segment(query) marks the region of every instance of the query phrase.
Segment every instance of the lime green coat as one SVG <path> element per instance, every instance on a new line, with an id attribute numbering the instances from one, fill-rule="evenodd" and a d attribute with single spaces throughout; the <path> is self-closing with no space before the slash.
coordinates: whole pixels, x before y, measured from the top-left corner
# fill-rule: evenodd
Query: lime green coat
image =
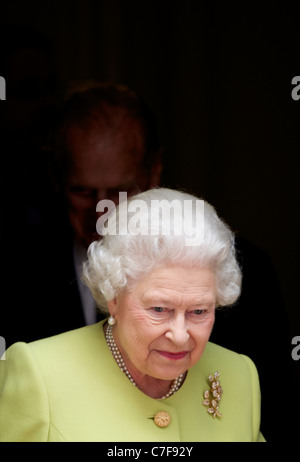
<path id="1" fill-rule="evenodd" d="M 118 442 L 139 441 L 162 442 L 231 441 L 261 441 L 260 426 L 260 391 L 256 369 L 250 359 L 210 343 L 197 365 L 190 369 L 184 384 L 179 391 L 166 400 L 152 399 L 133 386 L 115 362 L 106 344 L 101 322 L 97 324 L 29 344 L 17 343 L 8 349 L 5 360 L 0 361 L 0 441 L 44 442 L 49 441 L 97 441 Z M 202 403 L 204 391 L 209 388 L 208 375 L 219 370 L 223 394 L 219 409 L 223 416 L 214 418 Z M 160 410 L 166 410 L 172 418 L 170 424 L 163 429 L 156 426 L 152 417 Z"/>

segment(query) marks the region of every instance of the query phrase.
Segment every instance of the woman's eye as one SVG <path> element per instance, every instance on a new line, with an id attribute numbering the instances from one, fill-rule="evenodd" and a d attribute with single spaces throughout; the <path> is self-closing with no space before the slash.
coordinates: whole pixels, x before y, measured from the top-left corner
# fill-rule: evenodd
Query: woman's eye
<path id="1" fill-rule="evenodd" d="M 153 310 L 158 313 L 162 313 L 164 310 L 164 308 L 162 307 L 153 307 Z"/>
<path id="2" fill-rule="evenodd" d="M 197 309 L 192 312 L 192 313 L 199 316 L 200 315 L 202 315 L 205 311 L 206 310 Z"/>

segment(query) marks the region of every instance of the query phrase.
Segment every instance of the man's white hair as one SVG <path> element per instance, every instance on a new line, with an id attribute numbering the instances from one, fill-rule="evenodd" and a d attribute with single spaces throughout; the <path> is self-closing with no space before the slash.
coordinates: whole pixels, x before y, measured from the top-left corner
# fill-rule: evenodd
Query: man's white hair
<path id="1" fill-rule="evenodd" d="M 204 214 L 200 227 L 196 227 L 198 210 L 195 205 L 199 199 L 192 195 L 180 191 L 163 188 L 155 188 L 133 196 L 127 201 L 127 211 L 134 201 L 143 201 L 144 206 L 139 209 L 138 217 L 141 227 L 149 232 L 142 234 L 127 233 L 127 227 L 132 216 L 126 213 L 126 222 L 123 215 L 120 220 L 120 215 L 124 209 L 124 203 L 117 207 L 114 214 L 110 216 L 110 227 L 116 229 L 115 224 L 120 224 L 118 232 L 113 234 L 108 233 L 98 240 L 91 244 L 88 250 L 88 258 L 83 267 L 83 280 L 90 289 L 98 306 L 104 314 L 108 314 L 106 302 L 112 300 L 122 291 L 126 290 L 130 291 L 132 287 L 155 268 L 167 265 L 176 265 L 187 268 L 202 267 L 209 268 L 215 273 L 217 292 L 216 306 L 224 306 L 233 304 L 239 296 L 241 288 L 241 272 L 236 259 L 233 233 L 230 229 L 218 216 L 214 208 L 204 200 Z M 185 200 L 193 204 L 193 213 L 183 213 Z M 197 245 L 186 245 L 187 241 L 192 238 Z M 162 231 L 166 225 L 172 232 L 165 233 Z M 154 213 L 153 207 L 159 207 L 159 213 Z M 179 235 L 176 231 L 180 225 L 182 231 Z"/>

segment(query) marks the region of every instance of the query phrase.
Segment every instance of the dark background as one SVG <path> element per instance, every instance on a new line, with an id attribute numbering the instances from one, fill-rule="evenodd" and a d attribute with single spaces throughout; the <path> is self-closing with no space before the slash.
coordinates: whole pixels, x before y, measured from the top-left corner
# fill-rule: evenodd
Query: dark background
<path id="1" fill-rule="evenodd" d="M 300 319 L 298 294 L 299 280 L 299 236 L 298 223 L 299 203 L 298 180 L 299 125 L 300 101 L 294 101 L 291 96 L 293 76 L 300 75 L 300 38 L 297 12 L 286 2 L 280 5 L 256 6 L 252 4 L 232 7 L 228 2 L 207 6 L 196 0 L 176 1 L 125 0 L 23 1 L 11 1 L 1 5 L 1 23 L 33 28 L 48 38 L 53 48 L 52 68 L 58 94 L 62 94 L 68 81 L 82 79 L 96 79 L 127 84 L 143 96 L 157 116 L 165 153 L 164 186 L 183 187 L 211 202 L 234 230 L 269 253 L 278 275 L 289 317 L 290 338 L 300 334 Z M 7 100 L 0 105 L 9 103 L 11 83 L 8 76 L 0 72 L 7 84 Z M 9 46 L 2 34 L 1 51 Z M 253 314 L 259 323 L 259 314 L 253 306 Z M 274 331 L 274 345 L 280 333 Z M 4 200 L 9 201 L 9 193 Z"/>

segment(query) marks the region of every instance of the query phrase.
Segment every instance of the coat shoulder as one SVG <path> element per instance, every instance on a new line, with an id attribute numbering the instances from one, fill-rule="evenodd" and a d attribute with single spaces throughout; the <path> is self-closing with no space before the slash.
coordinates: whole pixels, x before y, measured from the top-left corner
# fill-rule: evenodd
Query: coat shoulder
<path id="1" fill-rule="evenodd" d="M 250 393 L 256 396 L 257 401 L 260 401 L 260 388 L 259 379 L 256 367 L 253 361 L 247 356 L 228 349 L 214 343 L 208 342 L 204 353 L 199 365 L 204 370 L 210 373 L 219 372 L 223 383 L 228 384 L 233 393 Z"/>
<path id="2" fill-rule="evenodd" d="M 212 359 L 213 357 L 222 359 L 224 361 L 229 363 L 244 362 L 246 361 L 249 365 L 249 362 L 253 364 L 254 365 L 253 361 L 247 356 L 224 347 L 212 342 L 208 342 L 205 350 L 205 354 L 204 354 L 207 358 Z"/>
<path id="3" fill-rule="evenodd" d="M 32 342 L 28 344 L 31 350 L 35 352 L 38 355 L 49 355 L 60 354 L 69 352 L 78 353 L 82 350 L 86 350 L 92 347 L 97 343 L 102 341 L 103 335 L 102 330 L 103 320 L 99 323 L 72 330 L 67 332 L 43 339 Z"/>

